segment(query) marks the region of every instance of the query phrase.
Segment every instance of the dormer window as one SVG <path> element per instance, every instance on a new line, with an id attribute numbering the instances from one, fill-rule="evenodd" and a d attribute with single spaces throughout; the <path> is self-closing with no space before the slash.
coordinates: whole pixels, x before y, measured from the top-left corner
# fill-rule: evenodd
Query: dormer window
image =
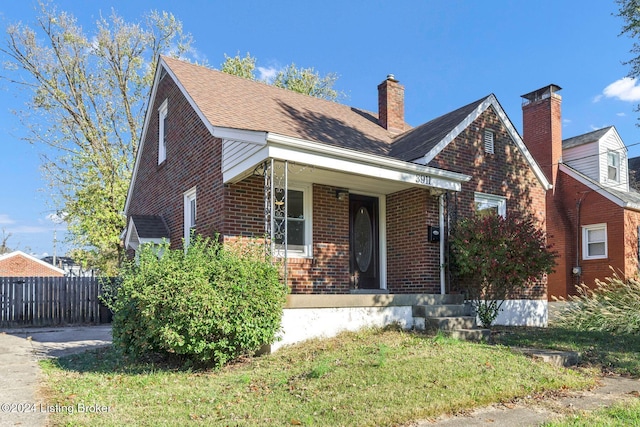
<path id="1" fill-rule="evenodd" d="M 494 154 L 494 132 L 490 130 L 485 130 L 484 133 L 484 139 L 483 137 L 484 145 L 484 149 L 485 153 L 490 154 Z"/>
<path id="2" fill-rule="evenodd" d="M 158 163 L 159 165 L 166 160 L 166 130 L 168 107 L 168 102 L 166 99 L 161 106 L 158 111 L 159 124 L 158 141 Z"/>
<path id="3" fill-rule="evenodd" d="M 607 178 L 611 181 L 620 182 L 620 156 L 618 152 L 612 151 L 608 151 L 607 156 L 607 163 L 608 167 L 607 169 L 608 173 Z"/>

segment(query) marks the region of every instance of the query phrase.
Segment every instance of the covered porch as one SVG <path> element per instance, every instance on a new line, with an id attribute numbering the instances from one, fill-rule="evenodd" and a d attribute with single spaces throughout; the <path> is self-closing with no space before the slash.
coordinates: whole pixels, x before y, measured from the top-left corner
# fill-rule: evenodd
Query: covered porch
<path id="1" fill-rule="evenodd" d="M 285 262 L 286 280 L 293 294 L 446 294 L 446 281 L 444 268 L 445 242 L 439 233 L 446 228 L 445 203 L 447 193 L 461 191 L 462 183 L 470 180 L 469 176 L 383 156 L 262 132 L 215 128 L 214 134 L 223 140 L 222 170 L 224 182 L 232 192 L 237 184 L 263 198 L 260 202 L 263 225 L 262 233 L 270 240 L 272 253 Z M 254 211 L 259 207 L 254 199 Z"/>

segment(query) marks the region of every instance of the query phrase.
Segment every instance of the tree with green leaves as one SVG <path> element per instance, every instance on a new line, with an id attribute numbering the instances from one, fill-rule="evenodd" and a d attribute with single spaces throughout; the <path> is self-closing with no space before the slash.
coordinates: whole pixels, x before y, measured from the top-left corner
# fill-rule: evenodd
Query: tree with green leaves
<path id="1" fill-rule="evenodd" d="M 344 96 L 344 95 L 333 88 L 339 76 L 334 73 L 330 73 L 322 77 L 313 67 L 307 68 L 299 68 L 293 63 L 278 71 L 273 81 L 267 82 L 275 86 L 291 90 L 300 93 L 327 100 L 336 101 Z M 225 54 L 225 60 L 221 67 L 221 71 L 253 80 L 257 80 L 255 73 L 257 60 L 248 53 L 242 58 L 238 53 L 235 57 L 230 57 Z"/>
<path id="2" fill-rule="evenodd" d="M 460 220 L 453 227 L 450 240 L 452 251 L 452 271 L 456 274 L 467 297 L 472 303 L 483 326 L 490 327 L 498 315 L 505 300 L 534 282 L 542 280 L 545 275 L 553 271 L 557 254 L 550 249 L 546 242 L 546 235 L 536 224 L 534 219 L 526 215 L 511 214 L 506 218 L 492 213 L 485 215 L 478 215 Z"/>
<path id="3" fill-rule="evenodd" d="M 44 1 L 40 1 L 38 14 L 33 27 L 20 23 L 7 26 L 5 41 L 0 48 L 0 52 L 4 55 L 5 71 L 1 77 L 29 93 L 24 110 L 15 112 L 27 130 L 24 140 L 44 147 L 43 168 L 51 189 L 55 210 L 65 212 L 74 257 L 107 274 L 114 273 L 123 251 L 119 236 L 125 225 L 125 219 L 122 213 L 152 81 L 158 54 L 182 56 L 190 50 L 191 37 L 182 32 L 182 24 L 170 13 L 151 12 L 139 23 L 126 22 L 113 11 L 108 18 L 100 17 L 92 34 L 87 34 L 73 16 Z"/>

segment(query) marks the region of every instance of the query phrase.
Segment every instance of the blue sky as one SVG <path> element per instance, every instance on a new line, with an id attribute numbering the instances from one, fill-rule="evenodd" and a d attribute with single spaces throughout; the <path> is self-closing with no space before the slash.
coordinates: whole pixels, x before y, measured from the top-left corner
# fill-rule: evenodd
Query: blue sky
<path id="1" fill-rule="evenodd" d="M 113 8 L 128 21 L 138 21 L 149 9 L 164 10 L 174 13 L 194 39 L 195 55 L 217 68 L 227 55 L 251 53 L 265 71 L 276 70 L 292 62 L 301 67 L 313 67 L 322 74 L 334 72 L 340 77 L 335 88 L 347 94 L 342 103 L 377 112 L 377 85 L 391 72 L 405 87 L 405 116 L 410 125 L 418 125 L 494 92 L 516 128 L 521 133 L 521 95 L 551 83 L 563 87 L 563 138 L 571 137 L 613 124 L 629 148 L 630 157 L 640 156 L 640 135 L 637 125 L 639 114 L 633 111 L 640 98 L 640 88 L 633 80 L 623 79 L 630 69 L 622 62 L 631 58 L 632 41 L 626 36 L 619 36 L 623 20 L 613 15 L 618 11 L 614 0 L 464 1 L 460 0 L 424 1 L 331 0 L 317 1 L 222 1 L 106 0 L 96 1 L 58 0 L 58 7 L 76 16 L 88 34 L 100 12 L 106 15 Z M 0 131 L 2 136 L 0 164 L 0 227 L 12 234 L 8 245 L 39 255 L 52 254 L 55 227 L 59 239 L 64 238 L 64 225 L 56 225 L 47 217 L 54 211 L 44 179 L 39 170 L 41 149 L 19 140 L 22 132 L 19 120 L 10 111 L 25 102 L 6 82 L 0 81 Z M 32 0 L 1 2 L 0 23 L 3 35 L 7 24 L 19 21 L 28 24 L 33 22 L 35 14 Z M 67 249 L 60 242 L 57 247 L 58 256 Z"/>

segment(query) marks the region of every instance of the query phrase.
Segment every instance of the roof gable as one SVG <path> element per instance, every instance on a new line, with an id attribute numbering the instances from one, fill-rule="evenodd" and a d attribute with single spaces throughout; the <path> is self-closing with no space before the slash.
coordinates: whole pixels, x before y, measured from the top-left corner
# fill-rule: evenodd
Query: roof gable
<path id="1" fill-rule="evenodd" d="M 439 151 L 463 130 L 458 128 L 488 97 L 485 97 L 449 113 L 445 114 L 426 123 L 410 130 L 397 137 L 393 143 L 390 153 L 393 157 L 408 161 L 417 159 L 422 157 L 440 145 Z"/>
<path id="2" fill-rule="evenodd" d="M 20 258 L 29 263 L 34 263 L 38 265 L 42 268 L 45 268 L 59 274 L 64 275 L 65 271 L 33 256 L 18 250 L 0 256 L 0 263 L 4 262 L 9 261 L 14 258 Z"/>
<path id="3" fill-rule="evenodd" d="M 416 162 L 428 164 L 458 136 L 467 128 L 483 113 L 489 108 L 493 108 L 503 125 L 519 150 L 525 158 L 539 181 L 545 189 L 550 189 L 551 185 L 539 166 L 529 151 L 495 96 L 492 94 L 486 97 L 476 101 L 415 128 L 400 136 L 394 143 L 394 149 L 403 152 L 402 155 L 405 160 L 411 159 Z"/>

